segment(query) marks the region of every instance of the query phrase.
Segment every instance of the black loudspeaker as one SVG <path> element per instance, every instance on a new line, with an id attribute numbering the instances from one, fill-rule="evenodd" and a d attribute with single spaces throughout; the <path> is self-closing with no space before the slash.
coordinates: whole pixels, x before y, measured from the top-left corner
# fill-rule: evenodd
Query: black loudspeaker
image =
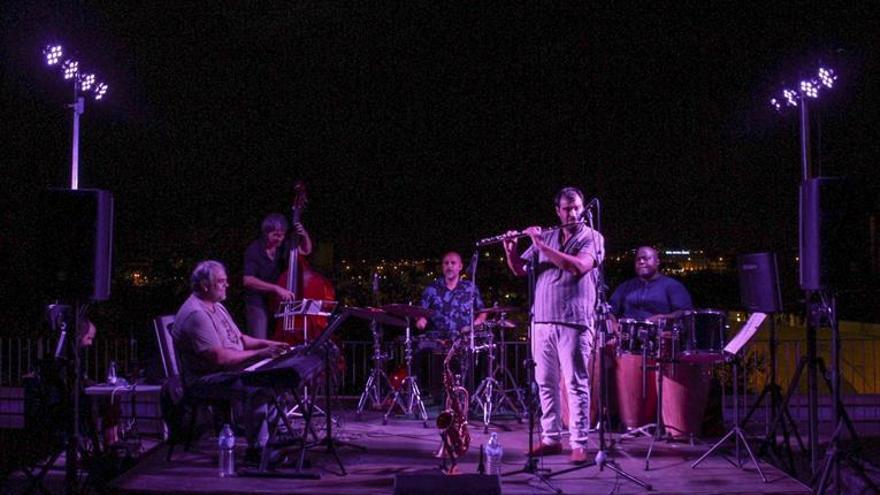
<path id="1" fill-rule="evenodd" d="M 865 244 L 867 237 L 867 227 L 864 221 L 866 216 L 861 194 L 853 181 L 842 177 L 820 177 L 803 181 L 800 194 L 800 285 L 803 290 L 819 290 L 848 288 L 863 272 L 868 256 Z"/>
<path id="2" fill-rule="evenodd" d="M 395 476 L 393 495 L 400 495 L 502 495 L 500 479 L 497 475 L 463 474 L 450 476 L 433 472 L 428 474 L 399 474 Z"/>
<path id="3" fill-rule="evenodd" d="M 741 300 L 746 311 L 751 312 L 774 313 L 782 311 L 781 293 L 775 253 L 764 252 L 740 255 L 738 259 L 738 270 Z"/>
<path id="4" fill-rule="evenodd" d="M 46 288 L 50 297 L 65 300 L 83 300 L 101 301 L 109 299 L 111 286 L 113 231 L 113 197 L 109 191 L 89 189 L 68 190 L 50 189 L 44 194 L 41 230 L 41 245 L 45 255 Z"/>

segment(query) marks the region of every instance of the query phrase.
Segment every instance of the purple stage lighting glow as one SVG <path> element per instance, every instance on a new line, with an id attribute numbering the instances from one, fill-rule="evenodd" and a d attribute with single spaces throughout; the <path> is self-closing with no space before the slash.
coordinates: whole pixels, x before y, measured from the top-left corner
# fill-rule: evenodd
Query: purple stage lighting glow
<path id="1" fill-rule="evenodd" d="M 808 97 L 813 98 L 818 98 L 818 87 L 814 81 L 809 81 L 805 80 L 800 82 L 800 89 L 802 94 Z"/>
<path id="2" fill-rule="evenodd" d="M 832 69 L 819 68 L 818 75 L 820 80 L 823 85 L 829 88 L 832 88 L 835 80 L 837 79 L 837 76 Z"/>
<path id="3" fill-rule="evenodd" d="M 64 72 L 64 79 L 69 80 L 75 77 L 78 71 L 78 62 L 73 60 L 66 60 L 62 65 Z"/>
<path id="4" fill-rule="evenodd" d="M 94 96 L 95 100 L 100 100 L 104 97 L 108 90 L 108 85 L 102 82 L 97 84 L 94 91 L 96 96 Z"/>
<path id="5" fill-rule="evenodd" d="M 786 104 L 789 106 L 797 106 L 797 94 L 794 90 L 785 89 L 783 91 L 783 95 L 786 100 Z"/>
<path id="6" fill-rule="evenodd" d="M 86 92 L 90 90 L 94 86 L 96 79 L 95 74 L 84 74 L 81 79 L 80 83 L 81 91 Z"/>
<path id="7" fill-rule="evenodd" d="M 57 64 L 62 56 L 63 52 L 61 45 L 48 45 L 44 48 L 43 52 L 45 56 L 47 65 L 51 66 Z"/>

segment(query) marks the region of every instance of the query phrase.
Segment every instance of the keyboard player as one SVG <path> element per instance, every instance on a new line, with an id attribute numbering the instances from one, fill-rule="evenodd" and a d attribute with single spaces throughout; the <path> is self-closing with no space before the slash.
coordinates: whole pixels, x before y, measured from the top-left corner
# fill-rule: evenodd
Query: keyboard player
<path id="1" fill-rule="evenodd" d="M 225 268 L 221 262 L 209 260 L 198 263 L 191 275 L 191 294 L 177 312 L 172 330 L 172 335 L 180 357 L 181 371 L 189 392 L 200 398 L 209 399 L 232 400 L 236 406 L 236 416 L 242 420 L 248 443 L 246 459 L 258 459 L 267 434 L 265 426 L 269 409 L 268 404 L 275 398 L 272 389 L 243 385 L 240 371 L 253 362 L 279 356 L 288 349 L 288 345 L 281 342 L 255 338 L 242 334 L 223 304 L 229 284 Z"/>

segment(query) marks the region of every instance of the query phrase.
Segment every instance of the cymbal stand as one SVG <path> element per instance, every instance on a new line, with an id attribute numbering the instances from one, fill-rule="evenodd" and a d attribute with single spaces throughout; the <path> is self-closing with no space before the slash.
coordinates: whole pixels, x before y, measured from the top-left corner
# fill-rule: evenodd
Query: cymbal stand
<path id="1" fill-rule="evenodd" d="M 427 413 L 416 378 L 412 373 L 412 363 L 413 357 L 411 331 L 411 318 L 406 317 L 406 323 L 404 349 L 405 355 L 404 354 L 407 371 L 407 376 L 402 382 L 399 388 L 393 392 L 390 405 L 383 418 L 383 425 L 387 424 L 388 419 L 396 407 L 399 407 L 404 415 L 413 415 L 421 419 L 425 428 L 428 428 L 428 417 Z"/>
<path id="2" fill-rule="evenodd" d="M 385 398 L 389 397 L 393 388 L 387 374 L 384 370 L 384 364 L 388 358 L 388 354 L 382 352 L 382 332 L 381 327 L 375 320 L 371 320 L 371 331 L 373 338 L 373 356 L 372 354 L 373 367 L 370 372 L 366 383 L 359 400 L 356 411 L 356 417 L 359 421 L 369 401 L 371 408 L 380 408 Z M 388 390 L 386 394 L 381 393 L 383 389 Z"/>
<path id="3" fill-rule="evenodd" d="M 744 447 L 762 480 L 767 484 L 768 480 L 760 466 L 760 465 L 747 440 L 744 430 L 741 426 L 739 418 L 739 400 L 738 377 L 738 370 L 740 366 L 739 354 L 736 354 L 731 357 L 730 361 L 733 368 L 733 426 L 724 437 L 723 437 L 696 461 L 691 467 L 695 468 L 700 464 L 714 452 L 720 448 L 732 435 L 735 440 L 735 466 L 742 469 L 743 465 L 740 449 L 741 443 Z"/>

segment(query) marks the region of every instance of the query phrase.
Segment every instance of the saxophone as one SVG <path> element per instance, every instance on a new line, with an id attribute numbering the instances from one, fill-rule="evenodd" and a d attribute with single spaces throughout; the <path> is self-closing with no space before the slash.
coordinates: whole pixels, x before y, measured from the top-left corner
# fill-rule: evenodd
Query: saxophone
<path id="1" fill-rule="evenodd" d="M 467 421 L 469 394 L 466 388 L 456 383 L 450 367 L 451 360 L 458 350 L 459 344 L 457 340 L 450 348 L 444 360 L 443 382 L 447 397 L 446 409 L 438 415 L 436 422 L 438 428 L 445 433 L 447 443 L 440 448 L 439 456 L 448 455 L 453 458 L 461 457 L 467 452 L 470 442 L 470 437 L 467 426 Z M 446 445 L 450 448 L 451 452 L 447 452 Z"/>

